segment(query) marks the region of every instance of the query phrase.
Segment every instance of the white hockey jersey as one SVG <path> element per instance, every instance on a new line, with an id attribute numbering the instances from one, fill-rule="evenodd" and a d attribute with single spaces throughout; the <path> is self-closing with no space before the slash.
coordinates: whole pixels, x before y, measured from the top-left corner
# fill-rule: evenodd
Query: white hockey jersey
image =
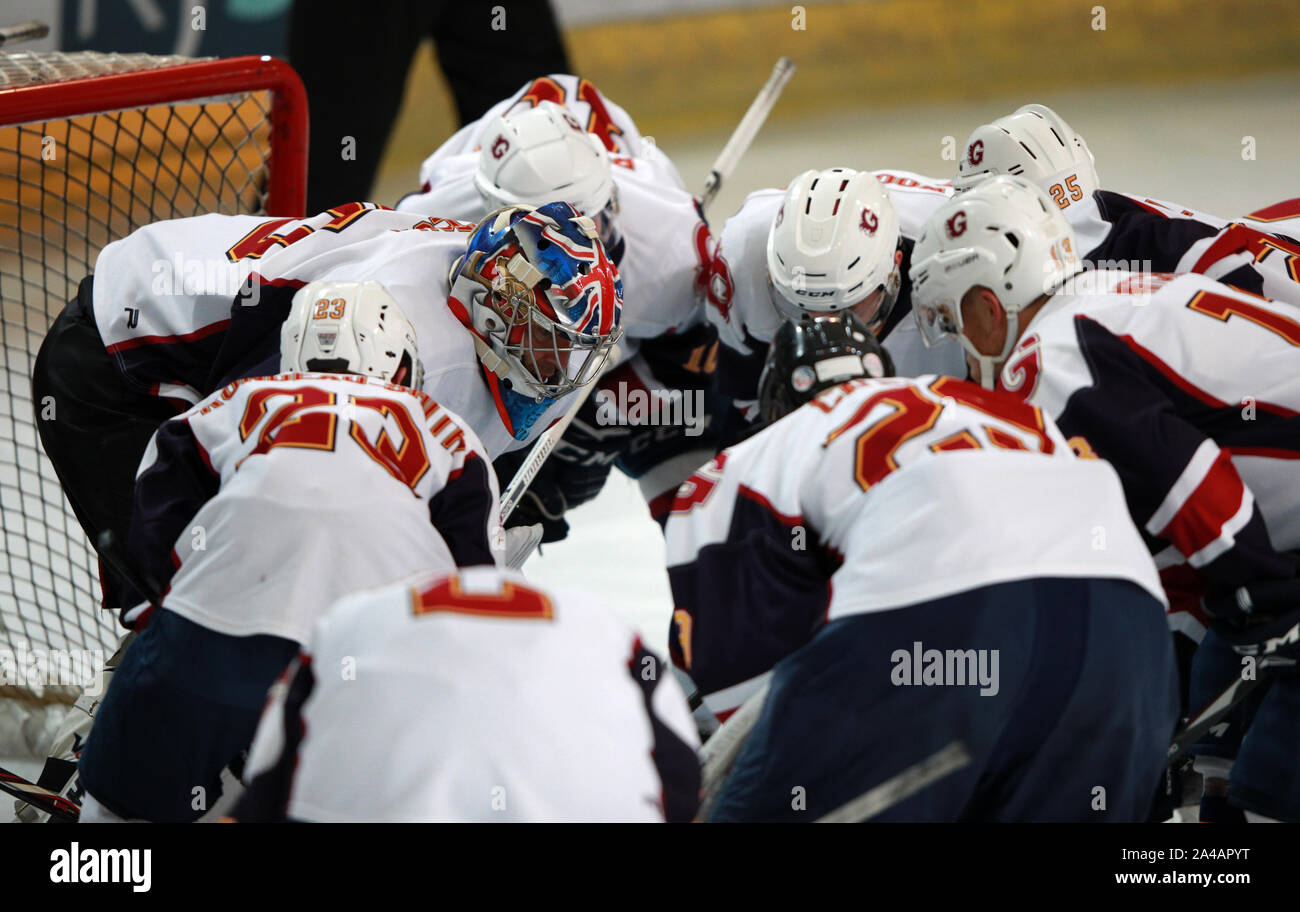
<path id="1" fill-rule="evenodd" d="M 756 679 L 811 638 L 823 624 L 854 614 L 889 611 L 1001 582 L 1045 577 L 1130 579 L 1164 603 L 1156 569 L 1127 511 L 1120 481 L 1108 463 L 1076 456 L 1050 417 L 1007 394 L 986 391 L 964 380 L 931 375 L 910 379 L 856 380 L 831 389 L 755 436 L 724 452 L 681 486 L 666 527 L 667 557 L 675 607 L 670 639 L 673 661 L 691 674 L 713 711 L 722 714 L 742 703 Z M 1104 547 L 1097 547 L 1098 528 L 1104 530 Z"/>
<path id="2" fill-rule="evenodd" d="M 1052 297 L 1026 328 L 999 376 L 999 387 L 1038 405 L 1081 445 L 1114 464 L 1124 484 L 1131 514 L 1147 536 L 1175 607 L 1191 613 L 1170 620 L 1191 636 L 1203 630 L 1198 604 L 1208 582 L 1236 586 L 1262 579 L 1292 577 L 1294 562 L 1276 552 L 1300 548 L 1300 486 L 1295 483 L 1296 460 L 1300 458 L 1300 320 L 1290 307 L 1253 296 L 1198 275 L 1157 275 L 1104 271 L 1083 273 Z"/>
<path id="3" fill-rule="evenodd" d="M 161 606 L 212 630 L 234 636 L 270 634 L 302 642 L 328 606 L 345 594 L 393 582 L 430 569 L 498 562 L 498 491 L 487 453 L 467 423 L 423 393 L 358 375 L 294 373 L 237 381 L 161 427 L 147 449 L 138 474 L 128 546 L 137 564 L 166 587 Z M 143 605 L 126 618 L 140 617 Z"/>
<path id="4" fill-rule="evenodd" d="M 785 193 L 784 189 L 764 189 L 750 194 L 740 208 L 724 225 L 720 243 L 720 257 L 734 289 L 728 300 L 710 299 L 706 314 L 717 330 L 722 348 L 720 352 L 719 383 L 724 393 L 739 401 L 756 399 L 757 384 L 768 347 L 783 319 L 771 299 L 767 269 L 766 251 L 769 232 Z M 904 171 L 884 170 L 872 172 L 884 185 L 899 216 L 905 256 L 900 268 L 902 287 L 881 340 L 893 359 L 898 376 L 940 373 L 965 378 L 967 372 L 961 346 L 954 341 L 927 350 L 910 315 L 910 282 L 907 273 L 912 245 L 929 215 L 954 194 L 951 183 Z"/>
<path id="5" fill-rule="evenodd" d="M 1088 268 L 1150 272 L 1199 273 L 1245 291 L 1300 307 L 1300 242 L 1277 233 L 1294 222 L 1300 203 L 1281 203 L 1235 222 L 1177 204 L 1134 195 L 1101 190 L 1076 202 L 1063 195 L 1056 200 L 1076 234 L 1077 243 Z"/>
<path id="6" fill-rule="evenodd" d="M 398 302 L 416 330 L 420 356 L 425 368 L 424 391 L 469 423 L 493 457 L 525 445 L 566 411 L 567 399 L 558 400 L 532 426 L 525 438 L 517 439 L 495 388 L 486 382 L 470 329 L 448 308 L 448 271 L 461 252 L 474 225 L 452 219 L 395 212 L 371 203 L 349 203 L 305 219 L 280 219 L 212 214 L 154 223 L 104 248 L 96 264 L 93 291 L 95 318 L 104 342 L 126 378 L 143 391 L 173 398 L 181 411 L 232 380 L 279 371 L 279 330 L 296 290 L 313 280 L 381 281 Z"/>
<path id="7" fill-rule="evenodd" d="M 625 243 L 617 264 L 624 291 L 622 318 L 624 362 L 637 353 L 639 341 L 684 331 L 704 320 L 699 305 L 716 247 L 690 193 L 664 183 L 642 158 L 619 158 L 613 169 L 620 207 L 617 222 Z M 487 214 L 486 205 L 472 184 L 478 156 L 461 156 L 459 170 L 446 169 L 443 180 L 423 192 L 405 197 L 398 204 L 398 211 L 425 214 L 436 212 L 453 219 L 476 222 Z"/>
<path id="8" fill-rule="evenodd" d="M 290 818 L 322 822 L 563 822 L 691 820 L 698 802 L 697 736 L 683 694 L 665 663 L 642 648 L 638 636 L 607 607 L 579 594 L 538 589 L 511 572 L 480 569 L 429 578 L 344 599 L 317 625 L 307 650 L 273 689 L 250 751 L 245 777 L 250 786 L 232 815 L 241 822 Z"/>
<path id="9" fill-rule="evenodd" d="M 421 192 L 425 192 L 464 168 L 462 157 L 476 155 L 482 144 L 484 133 L 496 118 L 526 110 L 543 101 L 550 101 L 564 106 L 587 131 L 599 137 L 616 165 L 626 164 L 619 159 L 630 157 L 643 159 L 643 166 L 664 177 L 670 185 L 683 190 L 684 185 L 675 167 L 653 142 L 642 137 L 634 122 L 623 108 L 606 98 L 588 80 L 568 74 L 551 74 L 530 81 L 511 96 L 490 108 L 483 116 L 460 129 L 424 161 L 420 169 Z"/>

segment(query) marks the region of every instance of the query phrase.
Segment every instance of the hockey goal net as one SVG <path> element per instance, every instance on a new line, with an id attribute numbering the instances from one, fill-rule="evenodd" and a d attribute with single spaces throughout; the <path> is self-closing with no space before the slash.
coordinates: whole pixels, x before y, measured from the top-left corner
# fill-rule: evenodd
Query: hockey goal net
<path id="1" fill-rule="evenodd" d="M 88 274 L 103 246 L 153 221 L 210 212 L 303 215 L 306 173 L 307 105 L 301 82 L 287 65 L 268 57 L 199 60 L 145 54 L 67 53 L 0 53 L 0 425 L 0 708 L 70 703 L 78 690 L 66 684 L 77 662 L 95 649 L 110 657 L 121 635 L 113 617 L 100 610 L 97 562 L 38 440 L 30 384 L 33 361 L 46 330 Z"/>

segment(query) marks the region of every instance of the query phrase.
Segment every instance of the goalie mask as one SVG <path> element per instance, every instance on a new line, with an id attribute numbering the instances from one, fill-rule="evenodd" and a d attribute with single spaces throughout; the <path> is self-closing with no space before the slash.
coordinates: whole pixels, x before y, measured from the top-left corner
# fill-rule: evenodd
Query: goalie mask
<path id="1" fill-rule="evenodd" d="M 623 241 L 614 221 L 619 209 L 610 156 L 598 137 L 584 130 L 569 110 L 553 101 L 542 101 L 534 108 L 494 120 L 484 132 L 474 184 L 490 210 L 513 205 L 538 206 L 554 200 L 565 200 L 582 213 L 591 216 L 604 246 L 616 264 L 621 259 Z"/>
<path id="2" fill-rule="evenodd" d="M 418 355 L 415 330 L 397 302 L 379 281 L 359 282 L 311 282 L 295 293 L 289 315 L 281 329 L 281 370 L 361 374 L 392 382 L 402 367 L 406 368 L 400 384 L 415 389 L 422 388 L 423 368 Z"/>
<path id="3" fill-rule="evenodd" d="M 859 378 L 876 379 L 893 375 L 894 370 L 891 358 L 864 322 L 851 312 L 784 322 L 771 343 L 759 385 L 760 410 L 764 423 L 774 422 L 809 401 L 819 393 L 840 383 Z"/>
<path id="4" fill-rule="evenodd" d="M 451 307 L 474 332 L 476 348 L 506 411 L 516 439 L 525 439 L 533 422 L 554 400 L 596 379 L 621 332 L 622 287 L 620 278 L 597 235 L 593 221 L 565 202 L 554 202 L 539 207 L 509 206 L 491 213 L 472 231 L 465 254 L 450 269 Z"/>

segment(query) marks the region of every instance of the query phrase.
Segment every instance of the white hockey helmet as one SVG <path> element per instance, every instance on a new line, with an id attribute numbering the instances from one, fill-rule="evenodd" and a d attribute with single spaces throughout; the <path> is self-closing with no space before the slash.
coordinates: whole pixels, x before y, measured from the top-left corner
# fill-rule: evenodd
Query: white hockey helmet
<path id="1" fill-rule="evenodd" d="M 980 361 L 982 385 L 993 389 L 998 371 L 1019 338 L 1019 312 L 1045 294 L 1050 293 L 1082 268 L 1075 251 L 1075 234 L 1059 210 L 1039 187 L 1020 178 L 1001 175 L 988 179 L 974 189 L 955 198 L 931 214 L 914 246 L 910 271 L 913 311 L 926 346 L 934 345 L 945 335 L 956 336 L 968 353 Z M 1008 320 L 1007 336 L 1000 356 L 987 356 L 977 351 L 963 332 L 961 305 L 964 294 L 979 285 L 996 293 Z"/>
<path id="2" fill-rule="evenodd" d="M 989 176 L 1003 174 L 1022 177 L 1036 184 L 1051 196 L 1058 207 L 1063 209 L 1092 195 L 1099 187 L 1094 158 L 1086 143 L 1059 115 L 1045 105 L 1031 104 L 1020 108 L 1011 114 L 977 128 L 966 142 L 953 184 L 958 193 L 970 189 Z"/>
<path id="3" fill-rule="evenodd" d="M 767 262 L 773 302 L 781 313 L 796 320 L 806 314 L 827 313 L 851 309 L 874 330 L 884 323 L 898 296 L 900 287 L 901 239 L 898 217 L 884 188 L 871 173 L 842 168 L 811 170 L 798 175 L 790 184 L 768 235 Z"/>
<path id="4" fill-rule="evenodd" d="M 607 250 L 614 245 L 612 217 L 619 210 L 609 154 L 598 137 L 584 130 L 572 113 L 553 101 L 541 101 L 534 108 L 492 120 L 484 131 L 474 183 L 490 211 L 510 205 L 540 206 L 558 200 L 567 201 L 583 214 L 593 217 Z"/>
<path id="5" fill-rule="evenodd" d="M 415 330 L 397 302 L 380 282 L 309 282 L 294 295 L 289 316 L 281 328 L 281 366 L 283 371 L 306 371 L 360 374 L 391 381 L 403 365 L 408 368 L 401 384 L 414 389 L 422 388 L 423 368 L 418 355 Z"/>

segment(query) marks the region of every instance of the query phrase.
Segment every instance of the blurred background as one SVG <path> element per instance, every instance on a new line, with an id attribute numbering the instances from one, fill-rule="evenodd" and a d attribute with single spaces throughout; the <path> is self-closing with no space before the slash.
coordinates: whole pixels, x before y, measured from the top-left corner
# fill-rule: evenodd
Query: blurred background
<path id="1" fill-rule="evenodd" d="M 676 163 L 689 188 L 699 191 L 714 157 L 781 54 L 792 58 L 799 68 L 760 135 L 708 213 L 716 231 L 751 189 L 783 185 L 800 170 L 837 166 L 904 169 L 949 179 L 965 139 L 975 127 L 1031 101 L 1055 108 L 1090 143 L 1103 187 L 1169 200 L 1229 218 L 1300 194 L 1300 21 L 1294 0 L 1112 0 L 1100 4 L 1073 0 L 867 0 L 797 4 L 758 0 L 546 0 L 438 2 L 299 0 L 221 0 L 6 0 L 3 15 L 10 23 L 37 18 L 54 26 L 50 39 L 21 49 L 85 49 L 224 56 L 259 52 L 288 57 L 295 29 L 313 29 L 308 51 L 336 77 L 333 96 L 311 82 L 313 147 L 337 158 L 340 138 L 375 108 L 393 108 L 391 133 L 359 148 L 356 166 L 374 169 L 370 199 L 390 205 L 417 186 L 418 164 L 459 126 L 465 90 L 498 78 L 504 97 L 535 75 L 520 47 L 557 54 L 629 113 Z M 571 515 L 572 535 L 530 562 L 526 571 L 541 582 L 570 584 L 606 594 L 662 650 L 670 610 L 661 538 L 634 487 L 617 473 L 600 497 Z M 195 28 L 195 7 L 203 9 L 203 29 Z M 541 26 L 553 17 L 559 33 Z"/>

